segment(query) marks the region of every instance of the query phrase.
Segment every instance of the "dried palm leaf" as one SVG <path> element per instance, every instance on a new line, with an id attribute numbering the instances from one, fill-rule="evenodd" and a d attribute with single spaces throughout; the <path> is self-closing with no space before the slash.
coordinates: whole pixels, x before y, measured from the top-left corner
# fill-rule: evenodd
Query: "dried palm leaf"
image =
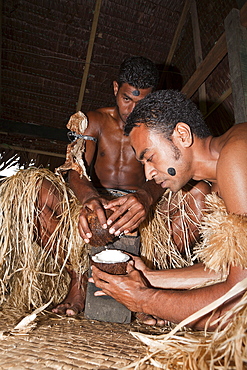
<path id="1" fill-rule="evenodd" d="M 75 197 L 62 178 L 45 169 L 30 168 L 26 170 L 20 170 L 15 175 L 5 179 L 0 186 L 0 242 L 1 246 L 0 255 L 0 302 L 10 304 L 16 307 L 28 309 L 42 305 L 53 297 L 53 303 L 57 303 L 67 294 L 69 278 L 64 268 L 68 260 L 75 271 L 83 273 L 87 268 L 88 258 L 88 252 L 79 234 L 77 225 L 80 206 Z M 50 235 L 47 245 L 40 246 L 35 219 L 40 217 L 40 213 L 37 207 L 37 199 L 44 179 L 49 180 L 61 195 L 60 206 L 62 210 L 61 214 L 57 219 L 57 225 L 55 231 Z M 61 267 L 61 250 L 64 257 Z"/>
<path id="2" fill-rule="evenodd" d="M 171 268 L 176 268 L 193 265 L 193 255 L 191 247 L 191 234 L 188 225 L 193 224 L 199 229 L 200 222 L 194 210 L 191 208 L 187 199 L 187 193 L 185 193 L 181 190 L 175 194 L 168 190 L 167 190 L 157 204 L 153 208 L 144 222 L 140 225 L 141 241 L 141 255 L 147 265 L 152 268 L 162 269 Z M 181 243 L 184 249 L 183 254 L 179 251 L 177 246 L 174 242 L 173 238 L 171 210 L 176 209 L 179 214 L 181 229 L 182 227 L 181 234 L 183 239 Z M 165 213 L 164 209 L 164 205 L 167 210 Z"/>

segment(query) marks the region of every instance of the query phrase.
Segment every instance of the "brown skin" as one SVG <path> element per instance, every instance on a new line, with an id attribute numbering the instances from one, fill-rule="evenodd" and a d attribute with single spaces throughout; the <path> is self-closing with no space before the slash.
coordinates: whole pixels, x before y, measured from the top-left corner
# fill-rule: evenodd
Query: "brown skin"
<path id="1" fill-rule="evenodd" d="M 140 95 L 136 96 L 131 93 L 136 89 L 125 82 L 120 88 L 115 80 L 113 84 L 117 106 L 109 108 L 102 108 L 87 114 L 89 123 L 85 134 L 97 138 L 97 145 L 91 141 L 87 141 L 84 161 L 92 181 L 88 181 L 85 177 L 80 178 L 78 173 L 72 169 L 69 173 L 69 183 L 71 188 L 83 206 L 79 220 L 79 231 L 82 238 L 88 243 L 92 235 L 88 225 L 86 213 L 84 207 L 86 206 L 97 213 L 101 225 L 105 228 L 114 220 L 120 215 L 124 214 L 120 222 L 114 224 L 114 229 L 110 229 L 111 233 L 118 235 L 122 232 L 126 233 L 131 232 L 136 229 L 145 218 L 152 203 L 157 200 L 164 190 L 152 181 L 146 182 L 142 164 L 136 160 L 135 155 L 131 146 L 129 137 L 123 135 L 123 129 L 127 118 L 134 108 L 137 103 L 153 90 L 151 88 L 145 89 L 139 89 Z M 73 272 L 72 279 L 72 284 L 69 293 L 64 302 L 52 310 L 56 313 L 71 315 L 76 314 L 84 309 L 84 282 L 86 277 L 76 276 Z M 99 195 L 95 187 L 136 190 L 135 194 L 131 194 L 121 197 L 121 206 L 108 205 L 108 200 Z M 117 211 L 107 220 L 105 214 L 104 206 Z"/>
<path id="2" fill-rule="evenodd" d="M 122 221 L 114 224 L 116 235 L 118 235 L 122 232 L 128 233 L 136 229 L 140 222 L 144 220 L 150 206 L 164 192 L 152 181 L 146 183 L 143 167 L 136 159 L 133 150 L 130 145 L 129 138 L 123 134 L 123 129 L 127 118 L 134 108 L 137 103 L 152 91 L 151 88 L 145 89 L 139 89 L 140 93 L 138 97 L 131 93 L 136 89 L 125 82 L 119 89 L 117 82 L 113 83 L 117 106 L 112 108 L 103 108 L 87 114 L 89 122 L 88 127 L 84 133 L 94 137 L 98 140 L 97 145 L 91 141 L 87 141 L 86 146 L 85 158 L 84 159 L 91 177 L 91 182 L 84 178 L 80 179 L 77 172 L 71 170 L 69 175 L 70 186 L 82 204 L 92 210 L 96 211 L 101 225 L 105 228 L 122 213 L 129 211 L 122 217 Z M 107 207 L 108 201 L 99 195 L 95 187 L 121 189 L 126 190 L 137 190 L 136 194 L 132 194 L 121 197 L 121 203 L 126 203 L 126 207 L 110 217 L 107 222 L 105 215 L 104 208 L 111 208 L 115 210 L 118 208 L 111 205 Z M 79 229 L 81 236 L 88 243 L 92 235 L 88 225 L 85 210 L 82 209 L 79 222 Z"/>
<path id="3" fill-rule="evenodd" d="M 198 180 L 206 179 L 214 183 L 214 189 L 224 201 L 229 213 L 242 214 L 247 214 L 247 173 L 246 169 L 247 157 L 247 123 L 235 125 L 223 135 L 215 138 L 211 136 L 205 139 L 200 139 L 193 135 L 188 125 L 179 121 L 172 135 L 173 144 L 177 147 L 181 154 L 179 158 L 175 158 L 171 142 L 156 133 L 150 131 L 142 124 L 138 127 L 134 128 L 130 134 L 131 144 L 135 150 L 137 159 L 144 164 L 147 179 L 153 179 L 163 187 L 167 187 L 175 192 L 182 188 L 190 178 Z M 247 277 L 247 270 L 237 266 L 231 268 L 226 281 L 197 289 L 187 290 L 198 285 L 219 278 L 218 274 L 205 270 L 205 266 L 200 264 L 185 268 L 172 270 L 154 271 L 148 269 L 139 260 L 135 259 L 136 266 L 129 264 L 127 276 L 114 276 L 104 273 L 93 266 L 93 279 L 97 287 L 102 289 L 103 293 L 110 295 L 133 311 L 145 313 L 178 323 L 198 310 L 204 307 L 223 295 L 238 282 Z M 233 306 L 240 297 L 236 297 L 227 302 L 214 313 L 211 322 Z M 207 315 L 189 325 L 203 330 L 210 315 Z M 174 167 L 177 173 L 173 178 L 167 172 L 168 167 Z M 150 285 L 144 280 L 143 274 Z M 214 329 L 212 325 L 208 327 Z"/>
<path id="4" fill-rule="evenodd" d="M 81 203 L 91 209 L 96 211 L 103 227 L 110 225 L 121 215 L 122 217 L 111 227 L 110 232 L 118 236 L 121 232 L 128 233 L 136 229 L 145 218 L 152 203 L 165 191 L 153 181 L 146 182 L 142 164 L 137 161 L 133 150 L 130 144 L 130 138 L 123 135 L 124 122 L 139 100 L 149 93 L 152 89 L 141 89 L 138 97 L 132 95 L 133 87 L 125 83 L 118 90 L 118 85 L 114 81 L 114 91 L 116 98 L 117 106 L 113 108 L 104 108 L 88 113 L 89 124 L 85 134 L 98 138 L 97 147 L 93 141 L 86 141 L 86 150 L 85 161 L 92 180 L 90 183 L 85 177 L 81 179 L 76 171 L 70 171 L 69 176 L 70 186 Z M 74 315 L 83 310 L 85 297 L 85 277 L 77 276 L 71 272 L 72 281 L 70 290 L 64 302 L 52 310 L 60 314 Z M 126 195 L 110 202 L 99 195 L 94 186 L 99 187 L 136 190 L 135 194 Z M 204 205 L 204 195 L 210 191 L 209 186 L 204 183 L 200 183 L 189 191 L 197 198 L 197 204 L 191 205 L 195 212 Z M 84 208 L 82 208 L 79 223 L 79 231 L 85 242 L 89 242 L 91 235 Z M 173 228 L 176 234 L 174 238 L 178 243 L 178 248 L 182 250 L 181 239 L 178 234 L 182 232 L 179 221 L 180 217 L 178 213 L 174 213 L 174 218 Z M 163 320 L 145 317 L 145 322 L 153 326 L 157 321 L 160 325 L 165 324 Z M 106 221 L 103 207 L 115 210 L 114 214 Z M 198 231 L 192 230 L 191 235 L 196 232 L 198 238 Z"/>

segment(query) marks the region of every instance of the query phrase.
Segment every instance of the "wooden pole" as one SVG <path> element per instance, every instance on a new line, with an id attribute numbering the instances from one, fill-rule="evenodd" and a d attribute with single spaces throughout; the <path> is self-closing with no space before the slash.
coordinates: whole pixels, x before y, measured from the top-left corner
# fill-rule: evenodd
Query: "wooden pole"
<path id="1" fill-rule="evenodd" d="M 227 49 L 225 33 L 224 33 L 215 45 L 210 51 L 196 70 L 189 80 L 182 89 L 182 92 L 186 94 L 189 99 L 196 91 L 211 73 L 214 69 L 220 62 L 227 53 Z"/>
<path id="2" fill-rule="evenodd" d="M 191 2 L 193 0 L 186 0 L 180 17 L 178 25 L 173 38 L 172 44 L 169 51 L 165 64 L 164 69 L 163 69 L 159 84 L 162 89 L 164 82 L 166 73 L 170 65 L 177 46 L 178 41 L 183 27 L 186 20 L 187 15 L 190 8 Z"/>
<path id="3" fill-rule="evenodd" d="M 93 48 L 98 22 L 98 20 L 100 12 L 101 2 L 103 0 L 97 0 L 96 2 L 93 21 L 92 26 L 89 42 L 88 47 L 86 59 L 83 76 L 78 100 L 76 110 L 77 112 L 81 110 L 83 100 L 84 96 L 87 79 L 90 65 Z"/>
<path id="4" fill-rule="evenodd" d="M 191 5 L 191 1 L 193 0 L 186 0 L 184 6 L 183 10 L 181 14 L 180 18 L 173 40 L 168 56 L 166 60 L 166 65 L 170 65 L 176 48 L 180 35 L 186 20 L 187 15 Z"/>
<path id="5" fill-rule="evenodd" d="M 232 87 L 232 95 L 233 99 L 234 111 L 235 123 L 247 122 L 247 29 L 241 25 L 240 18 L 240 14 L 238 9 L 233 9 L 226 18 L 225 21 L 225 30 L 227 43 L 230 74 L 231 81 Z"/>
<path id="6" fill-rule="evenodd" d="M 195 0 L 192 0 L 191 7 L 191 18 L 192 24 L 193 36 L 195 55 L 196 68 L 198 68 L 201 63 L 203 60 L 201 41 L 199 24 L 198 20 L 198 16 L 196 2 Z M 206 87 L 204 82 L 199 88 L 198 90 L 199 94 L 199 107 L 203 115 L 205 115 L 207 111 L 206 98 Z"/>
<path id="7" fill-rule="evenodd" d="M 230 96 L 232 92 L 232 88 L 231 87 L 225 91 L 212 105 L 209 109 L 206 115 L 204 115 L 204 119 L 205 119 L 215 110 L 225 101 L 223 100 L 226 100 L 228 96 Z"/>
<path id="8" fill-rule="evenodd" d="M 189 80 L 182 89 L 182 92 L 186 94 L 189 99 L 196 91 L 211 73 L 227 53 L 227 49 L 226 36 L 224 32 L 215 45 L 204 59 L 203 61 L 190 78 Z M 240 19 L 242 26 L 247 27 L 247 1 L 243 6 L 240 11 Z"/>

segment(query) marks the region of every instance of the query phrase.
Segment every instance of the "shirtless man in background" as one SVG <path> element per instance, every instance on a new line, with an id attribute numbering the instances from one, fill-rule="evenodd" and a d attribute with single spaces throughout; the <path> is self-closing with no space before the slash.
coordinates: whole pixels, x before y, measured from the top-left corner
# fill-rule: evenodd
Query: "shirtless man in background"
<path id="1" fill-rule="evenodd" d="M 128 307 L 131 311 L 142 312 L 177 323 L 214 301 L 226 293 L 237 283 L 247 277 L 247 238 L 246 225 L 247 203 L 247 123 L 237 124 L 220 137 L 212 137 L 207 128 L 195 105 L 178 92 L 168 90 L 155 92 L 144 99 L 132 113 L 125 127 L 125 132 L 130 135 L 130 141 L 135 151 L 137 160 L 144 165 L 147 180 L 153 180 L 163 188 L 168 188 L 174 192 L 182 188 L 191 178 L 197 181 L 204 180 L 212 182 L 214 194 L 210 195 L 212 210 L 204 217 L 203 246 L 199 254 L 203 262 L 186 268 L 155 271 L 148 269 L 139 259 L 135 257 L 135 267 L 129 263 L 127 276 L 115 276 L 104 273 L 93 266 L 93 280 L 98 288 L 103 289 L 97 295 L 107 294 Z M 189 324 L 198 329 L 204 329 L 210 317 L 209 329 L 216 328 L 211 323 L 235 304 L 243 294 L 238 294 L 214 311 Z M 211 286 L 202 286 L 210 281 Z M 221 282 L 222 276 L 227 276 Z"/>
<path id="2" fill-rule="evenodd" d="M 118 80 L 113 82 L 113 86 L 116 103 L 115 107 L 102 108 L 87 113 L 88 126 L 83 134 L 92 137 L 97 141 L 87 141 L 84 160 L 91 182 L 85 176 L 81 177 L 77 171 L 69 170 L 69 184 L 79 201 L 83 205 L 79 220 L 79 232 L 86 243 L 90 243 L 91 231 L 88 225 L 86 207 L 96 212 L 99 220 L 103 228 L 107 228 L 111 222 L 111 216 L 107 223 L 104 206 L 107 207 L 108 201 L 105 196 L 100 194 L 99 189 L 110 189 L 126 191 L 133 191 L 128 194 L 121 196 L 121 207 L 119 207 L 118 214 L 122 214 L 127 211 L 121 222 L 125 227 L 124 233 L 127 234 L 134 231 L 145 218 L 151 205 L 155 202 L 164 191 L 152 181 L 146 182 L 142 165 L 136 160 L 133 150 L 129 142 L 129 137 L 124 136 L 124 128 L 127 118 L 139 101 L 154 90 L 158 82 L 159 74 L 153 62 L 143 57 L 132 57 L 127 59 L 121 64 L 119 73 Z M 63 303 L 54 308 L 53 312 L 61 314 L 75 315 L 84 309 L 85 294 L 83 284 L 78 282 L 78 276 L 72 272 L 71 290 Z M 110 232 L 117 236 L 122 232 L 111 228 Z"/>
<path id="3" fill-rule="evenodd" d="M 136 161 L 133 151 L 129 143 L 129 139 L 123 132 L 126 121 L 129 115 L 139 101 L 154 90 L 158 82 L 158 72 L 152 61 L 142 57 L 133 57 L 124 61 L 120 67 L 118 80 L 113 82 L 114 94 L 116 98 L 116 107 L 103 108 L 93 111 L 87 113 L 88 123 L 88 127 L 84 133 L 95 138 L 97 142 L 88 141 L 86 145 L 85 160 L 91 179 L 91 182 L 84 177 L 80 179 L 76 171 L 70 171 L 69 178 L 70 186 L 83 205 L 96 212 L 103 227 L 107 228 L 105 214 L 103 205 L 107 204 L 105 198 L 100 195 L 97 189 L 101 188 L 108 189 L 114 189 L 126 191 L 137 191 L 121 198 L 121 201 L 125 203 L 125 211 L 129 210 L 128 217 L 132 219 L 131 228 L 133 231 L 145 217 L 150 206 L 162 193 L 153 181 L 146 183 L 142 165 Z M 91 232 L 88 226 L 84 210 L 82 210 L 79 226 L 81 235 L 86 242 L 90 242 Z M 126 229 L 124 233 L 128 233 L 128 224 L 125 224 Z M 108 226 L 111 219 L 109 217 Z"/>

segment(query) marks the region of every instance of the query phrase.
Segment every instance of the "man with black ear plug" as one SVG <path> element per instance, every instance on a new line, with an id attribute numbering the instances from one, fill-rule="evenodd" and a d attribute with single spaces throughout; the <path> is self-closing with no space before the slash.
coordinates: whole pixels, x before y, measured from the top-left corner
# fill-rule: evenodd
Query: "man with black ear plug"
<path id="1" fill-rule="evenodd" d="M 110 295 L 133 311 L 145 313 L 174 323 L 178 323 L 221 297 L 239 282 L 247 278 L 247 176 L 246 166 L 247 158 L 247 123 L 236 124 L 220 137 L 212 137 L 196 105 L 179 92 L 170 90 L 153 92 L 140 102 L 128 119 L 124 132 L 129 135 L 131 144 L 135 151 L 136 157 L 144 166 L 146 179 L 152 179 L 163 188 L 168 188 L 175 192 L 182 188 L 190 179 L 212 182 L 213 193 L 206 196 L 208 210 L 204 214 L 201 231 L 202 241 L 196 252 L 196 256 L 201 262 L 192 266 L 168 270 L 150 270 L 140 259 L 134 258 L 136 267 L 129 266 L 128 275 L 120 277 L 113 276 L 93 268 L 93 278 L 95 285 L 106 294 Z M 193 328 L 214 330 L 217 326 L 219 317 L 233 309 L 234 305 L 243 297 L 244 289 L 218 306 L 214 311 L 200 316 L 188 325 Z M 228 323 L 223 321 L 222 329 Z M 229 321 L 233 318 L 229 313 Z"/>

